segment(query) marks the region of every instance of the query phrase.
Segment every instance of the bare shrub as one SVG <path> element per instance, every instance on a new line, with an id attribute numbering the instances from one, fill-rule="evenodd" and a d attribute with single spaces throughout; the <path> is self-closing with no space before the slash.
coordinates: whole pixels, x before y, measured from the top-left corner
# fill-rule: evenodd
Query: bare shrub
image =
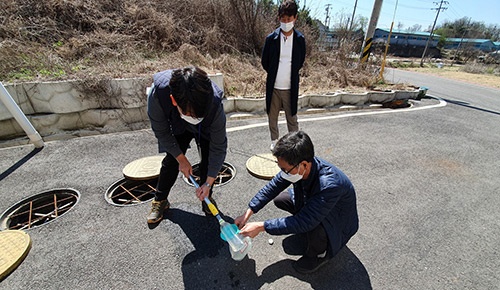
<path id="1" fill-rule="evenodd" d="M 264 96 L 265 73 L 260 64 L 260 56 L 265 36 L 278 27 L 276 6 L 273 1 L 235 0 L 170 0 L 166 1 L 134 0 L 1 0 L 0 8 L 0 80 L 16 81 L 73 78 L 81 79 L 135 77 L 149 77 L 157 71 L 191 64 L 200 66 L 210 72 L 223 72 L 227 95 Z M 353 48 L 346 45 L 329 52 L 320 51 L 317 40 L 318 34 L 314 27 L 299 18 L 296 27 L 306 36 L 307 52 L 305 67 L 301 70 L 301 93 L 325 91 L 356 86 L 368 86 L 376 72 L 371 68 L 354 66 L 358 61 L 350 58 Z"/>
<path id="2" fill-rule="evenodd" d="M 360 65 L 358 60 L 353 55 L 354 47 L 357 45 L 355 41 L 346 41 L 337 46 L 337 50 L 329 51 L 321 51 L 317 49 L 312 51 L 309 55 L 304 67 L 301 72 L 302 80 L 301 85 L 304 91 L 314 93 L 321 91 L 333 91 L 339 89 L 347 89 L 352 91 L 363 90 L 373 85 L 377 78 L 378 71 L 374 65 L 369 63 Z"/>
<path id="3" fill-rule="evenodd" d="M 474 64 L 467 64 L 461 67 L 460 70 L 468 73 L 479 74 L 483 74 L 486 72 L 486 68 L 484 65 L 476 64 L 472 63 Z"/>
<path id="4" fill-rule="evenodd" d="M 173 53 L 172 57 L 182 59 L 186 64 L 190 64 L 198 66 L 203 67 L 207 66 L 208 62 L 206 58 L 201 54 L 197 47 L 189 44 L 183 44 L 179 49 L 179 50 L 174 53 Z"/>
<path id="5" fill-rule="evenodd" d="M 224 72 L 225 87 L 227 96 L 246 96 L 250 95 L 258 97 L 262 97 L 265 92 L 265 72 L 260 66 L 256 66 L 255 62 L 259 61 L 256 57 L 252 57 L 240 55 L 238 56 L 225 54 L 212 61 L 212 65 L 214 70 L 220 71 Z"/>
<path id="6" fill-rule="evenodd" d="M 96 62 L 101 62 L 111 58 L 119 59 L 133 53 L 135 47 L 133 38 L 127 35 L 112 33 L 101 30 L 86 34 L 80 37 L 73 37 L 69 39 L 65 45 L 57 50 L 64 58 L 72 60 L 84 59 L 85 58 L 93 60 Z"/>
<path id="7" fill-rule="evenodd" d="M 131 4 L 125 8 L 125 18 L 127 21 L 122 29 L 126 33 L 132 35 L 143 43 L 143 45 L 152 49 L 158 49 L 162 50 L 178 48 L 182 44 L 182 40 L 178 36 L 181 32 L 173 14 L 168 14 L 166 15 L 159 12 L 152 6 L 139 6 L 135 4 Z"/>

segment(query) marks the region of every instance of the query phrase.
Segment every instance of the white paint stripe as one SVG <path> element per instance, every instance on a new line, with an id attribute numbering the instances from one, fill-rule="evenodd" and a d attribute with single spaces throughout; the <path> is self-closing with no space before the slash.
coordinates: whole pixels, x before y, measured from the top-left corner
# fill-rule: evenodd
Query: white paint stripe
<path id="1" fill-rule="evenodd" d="M 447 102 L 439 98 L 435 98 L 440 102 L 436 105 L 432 105 L 420 107 L 414 107 L 406 108 L 391 110 L 378 111 L 360 112 L 344 114 L 340 115 L 319 117 L 311 118 L 300 119 L 299 122 L 306 122 L 322 120 L 334 119 L 351 117 L 360 116 L 372 115 L 383 114 L 395 113 L 408 112 L 422 110 L 437 108 L 446 106 Z M 267 122 L 261 123 L 239 126 L 237 127 L 227 128 L 226 132 L 232 132 L 255 128 L 259 127 L 268 126 Z M 278 124 L 286 124 L 286 121 L 279 121 Z"/>

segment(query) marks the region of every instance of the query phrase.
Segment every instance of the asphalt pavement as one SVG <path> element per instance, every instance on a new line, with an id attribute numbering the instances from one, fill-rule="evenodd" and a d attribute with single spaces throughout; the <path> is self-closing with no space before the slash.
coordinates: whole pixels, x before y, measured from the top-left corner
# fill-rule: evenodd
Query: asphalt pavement
<path id="1" fill-rule="evenodd" d="M 360 229 L 343 250 L 317 273 L 306 275 L 296 274 L 290 263 L 300 257 L 283 252 L 282 243 L 286 236 L 273 236 L 263 233 L 253 239 L 253 248 L 246 258 L 239 262 L 232 260 L 226 243 L 220 239 L 217 221 L 212 217 L 205 217 L 191 187 L 179 176 L 170 196 L 171 207 L 157 227 L 147 227 L 146 216 L 150 207 L 149 202 L 127 207 L 111 205 L 103 198 L 110 186 L 121 179 L 124 166 L 137 159 L 158 154 L 156 140 L 150 129 L 46 142 L 44 149 L 35 151 L 32 145 L 0 149 L 0 212 L 34 194 L 59 188 L 71 188 L 80 193 L 80 199 L 73 209 L 49 223 L 26 231 L 32 239 L 32 248 L 24 261 L 0 283 L 0 289 L 322 289 L 497 289 L 500 284 L 498 247 L 500 243 L 500 214 L 498 145 L 500 141 L 499 110 L 494 108 L 479 110 L 427 97 L 406 109 L 380 109 L 299 115 L 300 128 L 310 135 L 315 145 L 316 154 L 334 163 L 350 177 L 357 191 Z M 268 153 L 270 143 L 266 118 L 228 120 L 228 146 L 239 150 L 229 150 L 226 161 L 237 169 L 233 180 L 216 188 L 214 196 L 224 216 L 229 222 L 244 212 L 250 199 L 267 181 L 250 176 L 245 166 L 249 154 Z M 284 215 L 270 204 L 250 220 L 257 221 Z M 187 155 L 195 164 L 198 160 L 198 154 L 192 148 Z M 281 133 L 286 132 L 286 124 L 280 124 Z"/>

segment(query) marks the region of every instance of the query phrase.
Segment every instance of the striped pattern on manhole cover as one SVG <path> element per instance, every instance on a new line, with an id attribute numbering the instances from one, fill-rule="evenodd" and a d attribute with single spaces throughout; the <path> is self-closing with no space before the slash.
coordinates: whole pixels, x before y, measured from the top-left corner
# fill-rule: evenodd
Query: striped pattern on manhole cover
<path id="1" fill-rule="evenodd" d="M 0 232 L 0 281 L 13 271 L 24 259 L 27 255 L 31 247 L 31 239 L 29 235 L 23 231 L 19 230 L 6 230 Z"/>
<path id="2" fill-rule="evenodd" d="M 126 178 L 134 180 L 147 180 L 152 179 L 158 177 L 160 172 L 162 160 L 163 160 L 165 156 L 150 156 L 135 160 L 126 165 L 123 169 L 123 174 Z"/>
<path id="3" fill-rule="evenodd" d="M 26 230 L 46 224 L 60 217 L 74 207 L 78 201 L 80 196 L 79 192 L 73 189 L 67 188 L 69 189 L 55 189 L 37 194 L 19 202 L 4 212 L 0 218 L 0 229 Z"/>
<path id="4" fill-rule="evenodd" d="M 107 202 L 113 205 L 120 206 L 131 206 L 141 204 L 150 200 L 155 197 L 155 192 L 158 180 L 158 178 L 154 178 L 146 180 L 137 180 L 123 179 L 119 180 L 113 184 L 109 187 L 105 194 L 105 198 Z"/>
<path id="5" fill-rule="evenodd" d="M 281 170 L 278 165 L 276 157 L 269 153 L 262 154 L 258 154 L 253 156 L 248 159 L 246 163 L 246 167 L 249 173 L 254 176 L 258 178 L 270 180 Z"/>
<path id="6" fill-rule="evenodd" d="M 235 176 L 236 174 L 236 170 L 234 166 L 229 163 L 225 162 L 224 162 L 221 169 L 220 170 L 217 177 L 214 182 L 214 187 L 222 186 L 222 185 L 226 184 L 232 180 Z M 194 179 L 199 183 L 200 179 L 200 172 L 199 163 L 192 166 Z M 191 181 L 183 176 L 184 181 L 188 184 L 192 186 L 194 186 Z"/>

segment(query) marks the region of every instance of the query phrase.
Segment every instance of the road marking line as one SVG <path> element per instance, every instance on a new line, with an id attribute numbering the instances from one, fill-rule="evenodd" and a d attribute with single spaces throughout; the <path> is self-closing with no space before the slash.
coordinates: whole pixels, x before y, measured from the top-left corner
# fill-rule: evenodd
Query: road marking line
<path id="1" fill-rule="evenodd" d="M 414 107 L 404 108 L 393 110 L 375 111 L 363 112 L 349 113 L 340 115 L 319 117 L 300 119 L 299 122 L 308 122 L 322 120 L 334 119 L 351 117 L 360 116 L 372 115 L 394 113 L 416 111 L 420 110 L 437 108 L 446 106 L 447 102 L 445 100 L 435 97 L 430 97 L 439 101 L 438 104 L 420 107 Z M 230 128 L 227 128 L 226 132 L 232 132 L 244 130 L 259 127 L 268 126 L 267 122 L 261 123 L 239 126 Z M 277 122 L 279 124 L 286 124 L 285 120 Z"/>

